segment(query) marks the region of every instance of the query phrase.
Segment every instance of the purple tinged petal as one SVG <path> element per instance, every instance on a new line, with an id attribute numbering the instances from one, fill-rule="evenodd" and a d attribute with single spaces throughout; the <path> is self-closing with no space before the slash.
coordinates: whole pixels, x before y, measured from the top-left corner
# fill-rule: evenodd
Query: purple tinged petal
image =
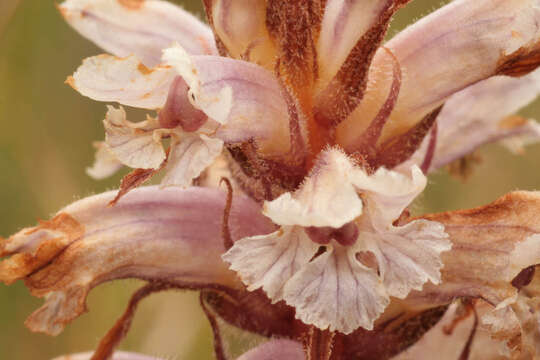
<path id="1" fill-rule="evenodd" d="M 249 62 L 214 56 L 191 56 L 179 46 L 175 46 L 164 51 L 164 61 L 175 69 L 184 79 L 190 88 L 187 95 L 194 106 L 204 112 L 211 119 L 223 125 L 217 131 L 214 136 L 228 142 L 238 142 L 253 138 L 261 142 L 259 150 L 266 153 L 282 153 L 287 151 L 289 146 L 287 106 L 282 96 L 281 89 L 278 82 L 270 71 Z"/>
<path id="2" fill-rule="evenodd" d="M 540 262 L 540 222 L 538 216 L 540 205 L 540 192 L 530 192 L 520 191 L 510 193 L 487 205 L 472 209 L 425 215 L 421 218 L 442 223 L 452 245 L 451 250 L 442 253 L 441 257 L 444 265 L 441 270 L 441 283 L 437 285 L 426 283 L 420 292 L 412 292 L 405 301 L 416 306 L 423 304 L 432 307 L 450 302 L 459 297 L 481 298 L 495 306 L 514 298 L 517 292 L 511 282 L 522 270 Z"/>
<path id="3" fill-rule="evenodd" d="M 245 353 L 236 360 L 277 360 L 275 359 L 284 360 L 304 360 L 305 356 L 302 345 L 298 342 L 290 340 L 271 340 Z"/>
<path id="4" fill-rule="evenodd" d="M 245 59 L 265 67 L 272 71 L 275 63 L 275 46 L 270 39 L 266 26 L 266 1 L 262 0 L 212 0 L 210 12 L 211 22 L 217 35 L 223 43 L 231 57 Z"/>
<path id="5" fill-rule="evenodd" d="M 130 56 L 126 58 L 121 58 L 104 54 L 86 58 L 74 74 L 68 78 L 66 82 L 81 94 L 94 100 L 110 102 L 117 102 L 124 105 L 148 109 L 155 109 L 160 108 L 165 104 L 170 86 L 176 76 L 175 71 L 167 67 L 160 66 L 150 69 L 143 65 L 136 56 Z"/>
<path id="6" fill-rule="evenodd" d="M 27 228 L 0 243 L 0 257 L 10 256 L 0 263 L 0 280 L 9 283 L 22 278 L 33 295 L 46 298 L 45 304 L 30 316 L 26 323 L 32 330 L 52 334 L 59 334 L 65 325 L 86 310 L 85 297 L 91 289 L 103 282 L 121 278 L 134 278 L 165 281 L 182 284 L 194 284 L 200 287 L 210 284 L 233 287 L 239 284 L 234 274 L 219 257 L 225 251 L 221 234 L 221 221 L 225 204 L 225 194 L 215 189 L 195 188 L 184 190 L 149 187 L 134 190 L 113 207 L 107 205 L 117 195 L 114 191 L 82 199 L 65 208 L 53 219 L 34 228 Z M 233 239 L 272 232 L 274 226 L 260 214 L 259 206 L 247 198 L 238 195 L 233 201 L 230 224 Z"/>
<path id="7" fill-rule="evenodd" d="M 540 69 L 526 76 L 519 78 L 496 76 L 473 85 L 455 94 L 448 99 L 437 120 L 438 127 L 437 142 L 433 159 L 429 171 L 434 171 L 445 165 L 470 153 L 483 144 L 504 139 L 511 141 L 513 139 L 519 141 L 524 136 L 530 136 L 530 140 L 540 141 L 540 126 L 536 122 L 518 117 L 509 117 L 514 113 L 534 100 L 540 93 Z M 425 139 L 423 145 L 414 155 L 410 161 L 414 163 L 421 163 L 426 151 L 429 139 Z"/>
<path id="8" fill-rule="evenodd" d="M 69 24 L 75 28 L 78 32 L 105 50 L 117 56 L 123 56 L 135 55 L 142 60 L 146 66 L 154 66 L 160 63 L 162 49 L 169 47 L 174 42 L 181 44 L 187 51 L 193 54 L 217 54 L 211 30 L 197 18 L 175 5 L 167 1 L 151 0 L 142 1 L 102 0 L 68 0 L 59 5 L 59 10 Z"/>
<path id="9" fill-rule="evenodd" d="M 396 106 L 383 132 L 383 139 L 404 132 L 430 112 L 438 107 L 451 95 L 477 82 L 499 73 L 512 54 L 521 55 L 527 49 L 534 51 L 540 37 L 540 1 L 534 0 L 456 0 L 422 19 L 385 44 L 395 55 L 400 63 L 403 74 L 401 90 Z M 341 124 L 338 133 L 338 139 L 347 148 L 349 142 L 367 126 L 385 100 L 388 88 L 392 78 L 389 71 L 390 65 L 383 49 L 379 49 L 372 66 L 368 88 L 363 102 L 345 122 Z"/>
<path id="10" fill-rule="evenodd" d="M 161 358 L 134 353 L 121 351 L 113 354 L 110 360 L 161 360 Z M 52 360 L 90 360 L 94 352 L 86 352 L 84 353 L 80 353 L 67 355 L 56 358 Z"/>

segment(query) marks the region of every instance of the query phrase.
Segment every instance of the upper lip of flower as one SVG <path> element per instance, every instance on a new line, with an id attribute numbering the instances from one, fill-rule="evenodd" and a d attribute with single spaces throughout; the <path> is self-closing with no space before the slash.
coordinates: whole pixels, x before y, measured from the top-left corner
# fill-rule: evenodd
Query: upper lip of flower
<path id="1" fill-rule="evenodd" d="M 469 244 L 477 226 L 496 226 L 507 230 L 516 224 L 531 221 L 527 216 L 539 204 L 538 194 L 514 193 L 478 211 L 438 214 L 399 220 L 402 212 L 425 185 L 424 172 L 432 171 L 489 140 L 518 135 L 540 136 L 538 124 L 506 117 L 526 102 L 523 93 L 538 92 L 538 71 L 522 78 L 488 78 L 495 75 L 524 76 L 540 65 L 540 9 L 538 0 L 456 0 L 401 33 L 380 48 L 390 17 L 408 0 L 362 1 L 204 1 L 215 39 L 215 47 L 210 30 L 182 10 L 162 1 L 131 3 L 118 0 L 67 0 L 59 7 L 64 17 L 81 33 L 119 57 L 103 55 L 87 59 L 67 82 L 82 94 L 97 100 L 162 111 L 158 116 L 138 125 L 127 121 L 123 109 L 110 108 L 105 121 L 108 136 L 90 173 L 103 177 L 122 164 L 146 170 L 123 188 L 122 195 L 162 167 L 167 169 L 164 185 L 188 185 L 228 147 L 239 167 L 237 176 L 246 192 L 266 201 L 264 213 L 283 228 L 277 231 L 249 199 L 236 196 L 230 225 L 236 242 L 224 256 L 252 291 L 261 286 L 275 302 L 282 299 L 296 307 L 297 315 L 303 322 L 349 334 L 360 326 L 371 329 L 393 295 L 420 308 L 447 303 L 455 296 L 479 296 L 496 305 L 516 294 L 509 282 L 524 268 L 537 262 L 536 227 L 505 238 L 501 229 L 501 241 L 508 245 L 491 264 L 478 265 L 477 279 L 469 279 L 459 267 L 463 244 Z M 205 274 L 195 276 L 191 268 L 161 261 L 168 251 L 177 252 L 176 246 L 201 257 L 192 229 L 160 224 L 176 211 L 166 206 L 195 207 L 194 220 L 201 222 L 205 210 L 221 213 L 224 195 L 201 189 L 189 189 L 167 200 L 166 190 L 144 189 L 127 196 L 123 205 L 108 209 L 112 219 L 103 219 L 98 211 L 113 194 L 78 201 L 49 222 L 21 232 L 0 243 L 0 255 L 12 255 L 0 264 L 0 278 L 8 283 L 23 277 L 37 296 L 48 296 L 46 304 L 28 322 L 34 329 L 57 334 L 65 323 L 82 312 L 87 291 L 101 281 L 127 276 L 229 287 L 241 287 L 217 256 Z M 116 227 L 133 223 L 134 240 L 146 236 L 145 227 L 157 227 L 154 258 L 138 262 L 125 252 Z M 324 242 L 327 251 L 321 255 L 302 227 L 340 227 L 354 222 L 361 242 Z M 95 225 L 124 256 L 103 274 L 96 271 L 93 253 L 103 251 L 92 246 Z M 328 275 L 338 311 L 324 295 L 314 302 L 318 288 L 310 282 Z M 490 97 L 508 100 L 471 114 L 470 104 Z M 377 270 L 363 263 L 356 254 L 368 251 L 377 259 Z M 471 129 L 467 146 L 456 146 L 455 134 L 463 129 Z M 71 263 L 80 257 L 89 263 L 90 273 L 79 274 Z M 226 249 L 213 238 L 204 243 L 215 256 Z M 341 293 L 340 280 L 354 284 L 358 293 Z M 486 274 L 496 269 L 504 283 L 492 284 Z M 141 205 L 157 204 L 149 219 L 142 215 Z M 222 229 L 214 221 L 206 230 L 212 237 Z M 53 284 L 43 279 L 51 271 L 62 278 Z M 164 136 L 172 139 L 168 155 L 160 141 Z M 171 243 L 169 230 L 188 237 Z M 240 10 L 249 12 L 248 21 L 236 21 Z M 257 226 L 246 229 L 250 211 Z M 438 296 L 436 303 L 426 304 L 427 294 Z M 143 21 L 159 15 L 171 21 Z M 263 255 L 277 256 L 269 267 Z M 490 247 L 476 244 L 482 254 Z M 511 212 L 520 213 L 512 219 L 504 219 Z M 364 22 L 352 21 L 352 16 L 361 16 Z"/>

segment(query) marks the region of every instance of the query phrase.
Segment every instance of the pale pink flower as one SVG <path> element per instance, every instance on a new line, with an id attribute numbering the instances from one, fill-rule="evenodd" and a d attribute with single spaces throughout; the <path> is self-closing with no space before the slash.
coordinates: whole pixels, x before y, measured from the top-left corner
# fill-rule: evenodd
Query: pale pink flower
<path id="1" fill-rule="evenodd" d="M 174 5 L 160 0 L 67 0 L 58 7 L 72 27 L 112 54 L 88 58 L 67 81 L 75 90 L 93 99 L 156 111 L 140 122 L 129 122 L 124 108 L 109 107 L 104 121 L 105 141 L 97 144 L 96 162 L 87 172 L 95 178 L 107 177 L 124 165 L 136 169 L 124 179 L 119 190 L 76 201 L 36 227 L 24 229 L 0 244 L 0 278 L 7 284 L 23 278 L 33 295 L 46 298 L 45 304 L 26 320 L 30 329 L 55 335 L 84 311 L 87 293 L 101 282 L 133 277 L 150 282 L 133 296 L 125 314 L 104 338 L 95 354 L 78 354 L 75 359 L 145 359 L 134 354 L 112 353 L 131 322 L 137 302 L 151 293 L 177 287 L 201 290 L 201 303 L 213 327 L 217 358 L 225 359 L 216 317 L 249 332 L 277 338 L 243 355 L 239 359 L 375 359 L 392 357 L 410 346 L 439 321 L 449 305 L 459 298 L 466 314 L 475 313 L 474 333 L 480 316 L 483 331 L 496 337 L 507 356 L 537 356 L 539 329 L 530 329 L 539 320 L 534 266 L 540 262 L 540 192 L 514 192 L 482 208 L 409 218 L 408 207 L 427 185 L 426 174 L 459 159 L 486 142 L 501 141 L 515 152 L 540 138 L 540 125 L 512 114 L 540 94 L 540 0 L 456 0 L 417 22 L 382 45 L 391 17 L 408 0 L 204 0 L 209 27 Z M 165 172 L 161 187 L 135 188 L 161 169 Z M 411 351 L 425 352 L 442 339 L 436 336 L 418 342 Z M 190 185 L 215 185 L 222 174 L 230 178 L 228 194 L 217 189 Z M 461 359 L 470 355 L 470 341 L 460 345 Z M 454 302 L 445 319 L 460 316 Z"/>

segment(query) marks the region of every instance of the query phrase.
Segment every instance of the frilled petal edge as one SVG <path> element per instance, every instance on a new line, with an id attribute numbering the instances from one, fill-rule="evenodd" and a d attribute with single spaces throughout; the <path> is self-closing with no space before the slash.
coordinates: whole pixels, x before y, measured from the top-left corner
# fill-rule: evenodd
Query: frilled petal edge
<path id="1" fill-rule="evenodd" d="M 347 157 L 344 153 L 337 149 L 330 149 L 325 151 L 319 156 L 311 172 L 300 187 L 295 193 L 285 193 L 276 199 L 265 203 L 263 212 L 277 224 L 284 225 L 315 226 L 319 227 L 328 226 L 338 228 L 353 220 L 362 214 L 362 201 L 356 191 L 355 185 L 357 172 L 362 172 L 356 168 L 352 160 Z"/>
<path id="2" fill-rule="evenodd" d="M 216 136 L 226 142 L 234 142 L 245 141 L 250 138 L 257 141 L 264 151 L 268 153 L 287 151 L 289 146 L 288 133 L 288 110 L 278 82 L 271 72 L 257 65 L 244 61 L 215 56 L 190 56 L 181 46 L 175 46 L 164 50 L 163 56 L 164 62 L 175 69 L 179 75 L 183 77 L 189 87 L 188 98 L 195 108 L 200 109 L 211 119 L 223 125 L 217 130 Z"/>
<path id="3" fill-rule="evenodd" d="M 421 291 L 412 291 L 404 301 L 412 307 L 431 307 L 451 302 L 455 298 L 463 297 L 480 298 L 495 306 L 513 301 L 518 291 L 511 282 L 520 272 L 530 266 L 540 264 L 540 222 L 537 215 L 540 210 L 540 192 L 527 192 L 521 191 L 510 193 L 487 205 L 473 209 L 426 215 L 421 217 L 427 220 L 434 221 L 442 224 L 452 244 L 452 249 L 441 254 L 443 265 L 441 272 L 441 282 L 437 285 L 426 283 Z"/>
<path id="4" fill-rule="evenodd" d="M 72 76 L 68 77 L 66 82 L 78 92 L 94 100 L 110 102 L 117 102 L 124 105 L 148 109 L 155 109 L 160 108 L 165 104 L 170 86 L 175 76 L 175 71 L 169 67 L 158 66 L 151 69 L 142 64 L 136 56 L 131 56 L 124 58 L 120 58 L 104 54 L 84 59 L 82 64 Z"/>

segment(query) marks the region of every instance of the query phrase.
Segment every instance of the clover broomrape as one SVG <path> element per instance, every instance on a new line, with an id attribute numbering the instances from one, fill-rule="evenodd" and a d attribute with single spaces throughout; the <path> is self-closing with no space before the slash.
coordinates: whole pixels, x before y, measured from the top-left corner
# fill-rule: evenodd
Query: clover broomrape
<path id="1" fill-rule="evenodd" d="M 138 278 L 149 282 L 134 295 L 125 313 L 104 338 L 94 354 L 77 354 L 80 359 L 144 359 L 148 357 L 113 351 L 129 327 L 137 302 L 151 293 L 172 288 L 200 290 L 202 306 L 213 327 L 217 359 L 226 359 L 216 318 L 273 340 L 242 355 L 239 359 L 388 359 L 409 349 L 427 357 L 439 341 L 445 319 L 474 313 L 476 323 L 466 343 L 454 342 L 462 359 L 468 358 L 477 325 L 492 336 L 496 352 L 511 359 L 526 359 L 539 357 L 538 281 L 533 267 L 540 262 L 540 192 L 513 192 L 484 207 L 410 218 L 407 207 L 426 186 L 426 175 L 464 156 L 486 142 L 501 141 L 514 151 L 540 138 L 540 125 L 512 114 L 540 93 L 540 0 L 454 0 L 382 44 L 392 15 L 408 0 L 203 0 L 210 28 L 171 3 L 155 0 L 68 0 L 58 6 L 63 16 L 78 31 L 111 54 L 88 58 L 66 82 L 88 98 L 152 110 L 144 121 L 131 122 L 123 108 L 109 107 L 104 120 L 105 140 L 97 144 L 96 161 L 87 173 L 96 178 L 107 177 L 124 165 L 136 169 L 123 179 L 120 190 L 80 200 L 59 211 L 55 217 L 0 241 L 0 279 L 8 284 L 23 279 L 33 295 L 45 298 L 45 304 L 27 319 L 29 329 L 55 335 L 84 311 L 87 292 L 102 282 L 123 278 Z M 165 172 L 161 186 L 136 188 L 158 172 Z M 221 177 L 226 177 L 227 193 L 217 188 Z"/>

